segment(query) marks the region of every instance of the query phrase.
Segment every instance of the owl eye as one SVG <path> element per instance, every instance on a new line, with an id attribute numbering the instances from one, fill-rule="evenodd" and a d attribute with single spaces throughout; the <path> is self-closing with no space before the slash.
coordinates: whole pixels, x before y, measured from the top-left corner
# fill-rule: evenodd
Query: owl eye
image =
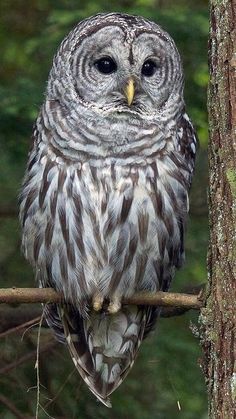
<path id="1" fill-rule="evenodd" d="M 99 59 L 98 59 L 94 64 L 98 71 L 103 74 L 110 74 L 116 71 L 117 69 L 117 65 L 115 61 L 112 58 L 108 57 L 103 57 Z"/>
<path id="2" fill-rule="evenodd" d="M 149 59 L 150 60 L 145 61 L 142 67 L 142 68 L 141 72 L 143 76 L 149 77 L 153 76 L 157 68 L 156 63 L 153 61 Z"/>

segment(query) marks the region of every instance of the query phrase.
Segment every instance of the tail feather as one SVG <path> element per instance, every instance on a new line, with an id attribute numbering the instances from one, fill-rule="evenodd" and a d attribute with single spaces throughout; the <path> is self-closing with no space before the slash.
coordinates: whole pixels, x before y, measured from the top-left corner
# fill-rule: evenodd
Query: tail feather
<path id="1" fill-rule="evenodd" d="M 104 404 L 108 407 L 111 407 L 109 396 L 122 382 L 132 367 L 138 351 L 141 342 L 145 334 L 149 331 L 150 325 L 155 320 L 156 316 L 150 307 L 127 306 L 123 306 L 120 312 L 113 314 L 97 313 L 93 311 L 84 318 L 72 305 L 61 305 L 49 304 L 46 313 L 49 326 L 52 327 L 58 339 L 67 343 L 72 359 L 81 376 L 93 394 Z"/>
<path id="2" fill-rule="evenodd" d="M 97 398 L 108 407 L 112 407 L 108 397 L 122 382 L 132 366 L 143 337 L 146 321 L 146 309 L 135 306 L 130 306 L 124 307 L 118 314 L 109 315 L 92 312 L 90 316 L 84 319 L 79 313 L 72 310 L 68 306 L 64 306 L 60 311 L 61 318 L 67 343 L 74 363 L 80 374 L 90 389 Z"/>

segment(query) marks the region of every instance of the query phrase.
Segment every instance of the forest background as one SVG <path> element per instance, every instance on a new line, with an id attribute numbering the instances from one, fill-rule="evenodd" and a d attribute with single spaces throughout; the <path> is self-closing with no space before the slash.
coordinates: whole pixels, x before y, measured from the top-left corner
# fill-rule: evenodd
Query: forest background
<path id="1" fill-rule="evenodd" d="M 203 0 L 196 2 L 192 0 L 125 0 L 121 1 L 87 0 L 1 0 L 0 11 L 0 44 L 1 52 L 0 75 L 0 287 L 19 286 L 34 287 L 33 272 L 24 259 L 20 249 L 20 230 L 17 213 L 17 200 L 29 149 L 32 126 L 44 97 L 46 82 L 53 56 L 62 39 L 78 21 L 98 12 L 119 11 L 144 16 L 155 21 L 172 35 L 182 55 L 186 82 L 185 95 L 187 110 L 197 130 L 200 143 L 194 182 L 191 193 L 189 218 L 186 241 L 186 264 L 177 274 L 171 290 L 178 291 L 206 281 L 206 259 L 208 235 L 207 204 L 207 137 L 206 89 L 208 80 L 207 56 L 208 18 L 208 2 Z M 198 314 L 192 311 L 183 316 L 159 319 L 157 329 L 143 344 L 133 369 L 125 381 L 112 397 L 113 409 L 109 410 L 99 404 L 89 392 L 74 369 L 67 350 L 61 344 L 55 344 L 49 329 L 42 330 L 40 347 L 43 352 L 40 358 L 41 402 L 49 416 L 59 419 L 79 418 L 86 419 L 101 418 L 128 419 L 207 419 L 207 398 L 203 375 L 200 368 L 201 354 L 197 333 Z M 36 404 L 36 375 L 34 367 L 37 330 L 32 328 L 24 334 L 17 333 L 0 339 L 0 418 L 11 419 L 20 414 L 26 419 L 34 416 Z M 39 418 L 46 418 L 47 414 L 40 410 Z M 13 365 L 5 374 L 6 365 Z"/>

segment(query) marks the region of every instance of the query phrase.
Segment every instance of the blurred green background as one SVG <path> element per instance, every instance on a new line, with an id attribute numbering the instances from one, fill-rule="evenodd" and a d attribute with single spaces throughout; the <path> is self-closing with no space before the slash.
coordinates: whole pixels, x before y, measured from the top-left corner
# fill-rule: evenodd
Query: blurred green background
<path id="1" fill-rule="evenodd" d="M 181 290 L 186 286 L 206 281 L 206 270 L 205 263 L 208 237 L 206 191 L 207 187 L 207 122 L 206 107 L 207 65 L 208 1 L 140 0 L 107 1 L 101 0 L 1 0 L 0 11 L 1 62 L 0 67 L 0 198 L 0 268 L 1 287 L 20 286 L 34 286 L 32 271 L 20 253 L 20 231 L 17 216 L 17 198 L 29 150 L 32 125 L 44 97 L 45 86 L 53 55 L 63 37 L 79 20 L 101 11 L 123 11 L 144 16 L 157 22 L 172 35 L 182 55 L 186 77 L 185 97 L 188 111 L 197 129 L 200 141 L 196 172 L 191 194 L 191 205 L 186 244 L 186 263 L 184 269 L 177 273 L 172 290 Z M 112 396 L 113 409 L 109 410 L 99 404 L 89 392 L 74 369 L 68 353 L 61 344 L 52 345 L 53 339 L 49 330 L 43 329 L 41 335 L 41 349 L 50 344 L 50 349 L 44 351 L 40 359 L 41 403 L 47 413 L 40 409 L 39 418 L 53 417 L 59 419 L 83 418 L 136 419 L 207 419 L 206 391 L 203 376 L 199 366 L 201 355 L 198 339 L 189 328 L 196 329 L 198 313 L 191 312 L 183 316 L 160 319 L 156 331 L 143 344 L 133 369 L 122 385 Z M 36 397 L 35 351 L 37 335 L 37 329 L 30 329 L 23 337 L 18 333 L 0 339 L 0 369 L 13 362 L 20 364 L 5 374 L 0 374 L 0 418 L 5 419 L 20 417 L 27 419 L 35 417 Z M 12 413 L 12 408 L 7 408 L 1 396 L 6 397 L 18 412 Z"/>

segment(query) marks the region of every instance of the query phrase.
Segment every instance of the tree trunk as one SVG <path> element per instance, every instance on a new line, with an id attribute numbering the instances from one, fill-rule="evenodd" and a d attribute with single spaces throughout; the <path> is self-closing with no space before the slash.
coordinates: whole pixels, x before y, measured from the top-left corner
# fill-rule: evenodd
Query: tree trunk
<path id="1" fill-rule="evenodd" d="M 202 310 L 201 321 L 203 330 L 202 341 L 205 358 L 204 367 L 209 396 L 209 417 L 213 419 L 230 419 L 236 418 L 236 350 L 235 340 L 236 330 L 236 194 L 236 0 L 211 0 L 210 15 L 210 30 L 209 57 L 210 77 L 208 97 L 210 137 L 209 154 L 210 176 L 209 204 L 210 208 L 210 243 L 208 260 L 209 274 L 209 282 L 206 308 Z"/>

